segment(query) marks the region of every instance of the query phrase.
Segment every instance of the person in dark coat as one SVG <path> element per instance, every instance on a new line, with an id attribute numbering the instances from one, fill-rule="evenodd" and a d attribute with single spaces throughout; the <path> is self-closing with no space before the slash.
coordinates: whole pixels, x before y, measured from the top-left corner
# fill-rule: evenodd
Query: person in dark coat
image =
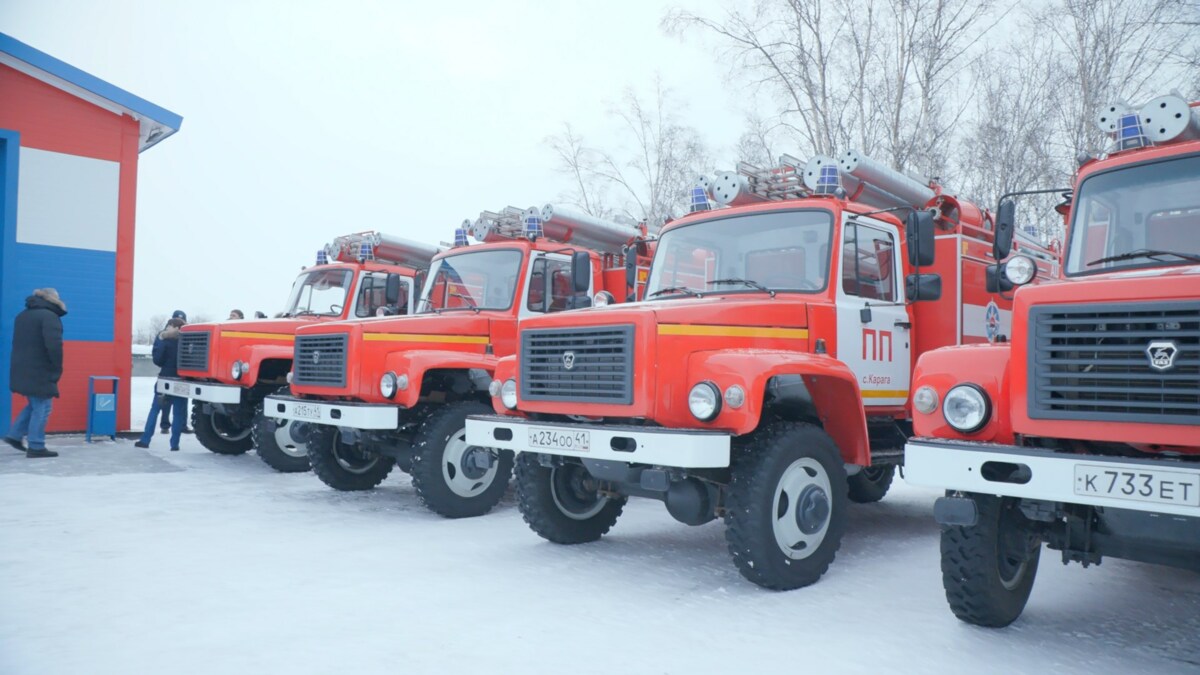
<path id="1" fill-rule="evenodd" d="M 155 424 L 161 409 L 168 406 L 173 409 L 173 422 L 171 427 L 170 444 L 170 451 L 178 451 L 185 418 L 187 398 L 165 395 L 155 395 L 145 426 L 143 434 L 135 446 L 141 448 L 148 448 L 154 434 Z M 169 320 L 167 327 L 156 339 L 152 353 L 153 362 L 160 367 L 159 377 L 177 377 L 176 365 L 178 352 L 180 329 L 184 324 L 184 319 L 176 317 Z"/>
<path id="2" fill-rule="evenodd" d="M 170 432 L 171 424 L 171 406 L 163 406 L 161 413 L 160 427 L 161 433 L 166 434 Z M 171 319 L 182 319 L 186 325 L 187 319 L 187 314 L 182 310 L 175 310 L 172 314 Z M 183 433 L 191 433 L 190 429 L 186 428 L 186 418 L 185 421 L 185 427 Z M 159 338 L 156 336 L 155 344 L 159 343 Z M 168 326 L 164 325 L 164 331 Z"/>
<path id="3" fill-rule="evenodd" d="M 55 457 L 58 453 L 45 449 L 45 430 L 53 405 L 53 399 L 59 397 L 58 383 L 63 373 L 63 329 L 61 319 L 67 313 L 65 305 L 54 288 L 37 289 L 25 300 L 26 308 L 15 318 L 11 359 L 10 388 L 12 392 L 26 397 L 28 401 L 3 440 L 11 446 L 26 453 L 29 458 Z M 28 448 L 22 442 L 28 439 Z"/>

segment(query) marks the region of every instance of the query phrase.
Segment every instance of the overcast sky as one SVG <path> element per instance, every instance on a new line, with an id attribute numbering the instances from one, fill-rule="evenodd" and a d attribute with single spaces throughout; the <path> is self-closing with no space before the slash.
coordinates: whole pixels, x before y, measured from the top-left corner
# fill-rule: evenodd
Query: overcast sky
<path id="1" fill-rule="evenodd" d="M 711 41 L 663 35 L 658 21 L 675 2 L 626 0 L 603 2 L 457 1 L 424 3 L 370 2 L 131 2 L 127 0 L 0 0 L 0 31 L 183 116 L 182 131 L 139 157 L 134 322 L 178 308 L 223 318 L 230 308 L 279 312 L 299 267 L 312 263 L 316 250 L 339 234 L 368 228 L 433 242 L 452 240 L 453 227 L 482 210 L 545 204 L 568 187 L 543 140 L 568 120 L 597 146 L 612 126 L 604 112 L 627 85 L 647 91 L 657 71 L 686 106 L 683 115 L 728 163 L 744 117 L 736 92 L 723 85 L 726 68 L 715 60 Z M 719 0 L 687 0 L 689 10 L 711 13 L 720 10 Z"/>

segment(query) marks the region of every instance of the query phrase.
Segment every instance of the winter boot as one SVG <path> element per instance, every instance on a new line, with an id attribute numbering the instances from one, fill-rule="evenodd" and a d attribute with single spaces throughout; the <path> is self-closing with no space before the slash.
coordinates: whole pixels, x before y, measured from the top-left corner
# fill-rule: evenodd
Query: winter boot
<path id="1" fill-rule="evenodd" d="M 26 458 L 44 458 L 57 457 L 59 453 L 42 448 L 40 449 L 28 449 L 26 452 Z"/>
<path id="2" fill-rule="evenodd" d="M 21 452 L 26 452 L 27 448 L 20 439 L 15 439 L 5 436 L 3 439 L 4 441 L 15 449 Z"/>

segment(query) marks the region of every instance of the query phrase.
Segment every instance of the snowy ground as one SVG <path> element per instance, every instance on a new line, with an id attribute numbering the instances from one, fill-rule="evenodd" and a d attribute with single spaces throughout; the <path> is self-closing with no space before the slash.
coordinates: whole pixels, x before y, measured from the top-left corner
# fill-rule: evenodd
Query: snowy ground
<path id="1" fill-rule="evenodd" d="M 848 535 L 830 573 L 815 586 L 790 593 L 764 592 L 741 579 L 727 557 L 719 523 L 692 529 L 674 522 L 656 502 L 633 501 L 611 535 L 595 544 L 567 548 L 543 542 L 525 527 L 510 495 L 493 514 L 475 520 L 447 521 L 422 510 L 406 476 L 397 472 L 374 492 L 349 494 L 332 491 L 310 474 L 278 475 L 251 454 L 235 458 L 210 454 L 188 435 L 180 453 L 168 453 L 166 438 L 158 435 L 149 451 L 134 448 L 131 441 L 85 445 L 80 438 L 51 439 L 63 457 L 37 461 L 0 449 L 0 673 L 524 673 L 893 672 L 1003 672 L 1007 673 L 1196 672 L 1200 665 L 1200 574 L 1110 560 L 1098 568 L 1064 567 L 1047 551 L 1028 611 L 1014 627 L 996 632 L 958 623 L 945 606 L 939 578 L 937 529 L 930 515 L 934 493 L 898 484 L 882 504 L 854 507 Z M 136 418 L 147 410 L 152 380 L 141 378 L 134 384 Z"/>

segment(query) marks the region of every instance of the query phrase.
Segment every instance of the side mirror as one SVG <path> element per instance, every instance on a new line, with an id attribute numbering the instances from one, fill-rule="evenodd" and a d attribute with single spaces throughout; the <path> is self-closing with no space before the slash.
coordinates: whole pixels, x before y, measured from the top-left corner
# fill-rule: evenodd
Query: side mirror
<path id="1" fill-rule="evenodd" d="M 998 205 L 995 224 L 993 256 L 997 263 L 1007 257 L 1011 251 L 1015 227 L 1015 216 L 1016 204 L 1014 200 L 1010 199 Z"/>
<path id="2" fill-rule="evenodd" d="M 638 252 L 636 246 L 627 246 L 624 251 L 625 273 L 626 287 L 633 290 L 627 290 L 627 296 L 632 298 L 636 297 L 637 271 L 637 264 Z"/>
<path id="3" fill-rule="evenodd" d="M 906 233 L 908 260 L 911 267 L 919 267 L 933 264 L 935 259 L 934 220 L 934 213 L 930 210 L 918 210 L 910 213 L 906 220 Z"/>
<path id="4" fill-rule="evenodd" d="M 589 251 L 575 251 L 572 255 L 572 280 L 574 293 L 587 293 L 590 287 L 592 278 L 591 271 L 591 257 Z"/>
<path id="5" fill-rule="evenodd" d="M 942 280 L 940 274 L 908 274 L 905 279 L 906 295 L 909 301 L 914 302 L 940 300 L 942 293 Z"/>
<path id="6" fill-rule="evenodd" d="M 400 275 L 393 273 L 389 273 L 386 280 L 385 293 L 385 303 L 390 306 L 397 305 L 400 299 L 401 284 Z"/>

